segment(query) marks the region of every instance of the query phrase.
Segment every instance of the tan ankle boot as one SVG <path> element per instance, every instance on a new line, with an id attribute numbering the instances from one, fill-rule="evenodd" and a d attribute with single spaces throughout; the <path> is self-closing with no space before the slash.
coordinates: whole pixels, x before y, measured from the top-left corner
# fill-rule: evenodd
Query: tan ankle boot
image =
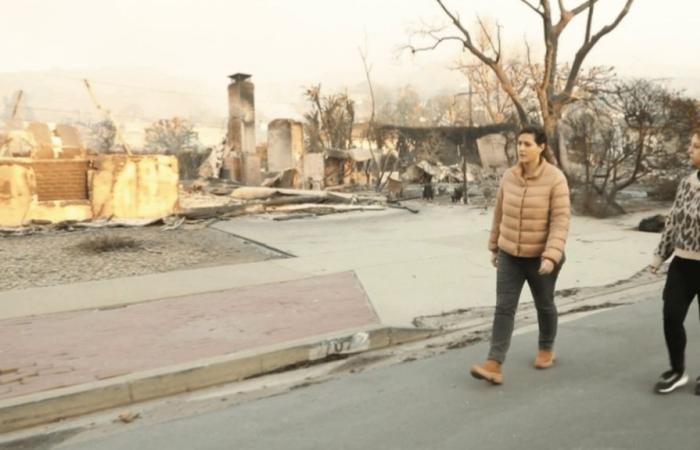
<path id="1" fill-rule="evenodd" d="M 493 384 L 502 384 L 503 380 L 503 376 L 501 370 L 501 364 L 494 360 L 488 360 L 482 364 L 476 364 L 470 367 L 470 372 L 473 377 L 479 379 L 483 379 Z"/>
<path id="2" fill-rule="evenodd" d="M 554 351 L 548 350 L 539 350 L 537 353 L 534 364 L 534 367 L 538 369 L 546 369 L 551 367 L 554 363 L 555 359 L 555 355 Z"/>

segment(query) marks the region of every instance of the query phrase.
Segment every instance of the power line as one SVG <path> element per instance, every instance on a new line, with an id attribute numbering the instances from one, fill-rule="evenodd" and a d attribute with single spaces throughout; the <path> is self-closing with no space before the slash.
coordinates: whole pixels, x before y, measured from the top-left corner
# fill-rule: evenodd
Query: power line
<path id="1" fill-rule="evenodd" d="M 52 112 L 72 115 L 73 116 L 80 116 L 84 115 L 97 117 L 101 117 L 102 115 L 96 112 L 87 112 L 81 111 L 60 109 L 56 108 L 40 107 L 35 107 L 33 106 L 28 108 L 29 110 L 36 111 Z M 141 116 L 118 114 L 113 114 L 113 117 L 127 119 L 136 119 L 148 122 L 154 122 L 163 119 L 163 117 L 159 118 Z M 207 125 L 222 128 L 226 128 L 226 123 L 227 119 L 222 118 L 220 122 L 200 121 L 192 119 L 188 119 L 195 125 Z"/>
<path id="2" fill-rule="evenodd" d="M 143 86 L 137 86 L 106 81 L 94 80 L 89 80 L 93 84 L 97 84 L 106 85 L 128 89 L 144 90 L 149 92 L 173 95 L 192 96 L 215 99 L 220 99 L 222 97 L 198 93 L 170 90 L 161 90 Z M 100 116 L 96 113 L 77 111 L 73 111 L 55 108 L 29 106 L 29 108 L 37 111 L 41 111 L 75 115 L 84 115 Z M 115 118 L 139 120 L 154 122 L 163 118 L 149 117 L 133 115 L 117 114 L 113 114 Z M 82 84 L 84 79 L 82 78 L 59 74 L 40 74 L 38 76 L 46 78 L 60 78 L 78 82 Z M 222 118 L 221 122 L 201 121 L 191 120 L 195 125 L 204 125 L 213 126 L 219 128 L 226 128 L 226 118 Z"/>
<path id="3" fill-rule="evenodd" d="M 221 100 L 222 97 L 209 94 L 170 90 L 155 89 L 151 87 L 130 85 L 106 81 L 95 80 L 88 78 L 91 83 L 131 89 L 142 90 L 151 92 L 175 95 L 192 96 L 208 98 Z M 80 82 L 82 85 L 84 78 L 74 77 L 66 75 L 56 74 L 52 75 L 46 74 L 41 74 L 39 75 L 48 78 L 60 78 Z"/>

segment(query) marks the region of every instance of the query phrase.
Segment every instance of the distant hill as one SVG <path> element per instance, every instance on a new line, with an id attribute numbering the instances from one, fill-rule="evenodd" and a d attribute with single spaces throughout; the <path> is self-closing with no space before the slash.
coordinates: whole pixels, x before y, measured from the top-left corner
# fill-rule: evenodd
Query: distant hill
<path id="1" fill-rule="evenodd" d="M 103 116 L 94 106 L 82 81 L 83 77 L 89 79 L 100 103 L 111 110 L 116 120 L 142 119 L 148 121 L 176 115 L 187 117 L 198 121 L 219 122 L 226 116 L 227 104 L 225 91 L 226 78 L 218 90 L 202 84 L 145 70 L 92 70 L 84 72 L 67 71 L 0 73 L 0 87 L 6 114 L 9 104 L 13 103 L 15 91 L 24 89 L 25 99 L 22 112 L 32 112 L 36 119 L 46 121 L 57 121 L 67 119 L 79 120 Z"/>
<path id="2" fill-rule="evenodd" d="M 26 120 L 36 120 L 48 122 L 90 122 L 103 119 L 104 115 L 95 108 L 82 81 L 85 77 L 90 80 L 99 101 L 111 110 L 116 121 L 131 129 L 138 129 L 158 119 L 178 116 L 187 118 L 199 126 L 210 130 L 225 130 L 228 113 L 227 86 L 229 81 L 225 73 L 209 82 L 189 79 L 148 69 L 95 69 L 84 71 L 62 70 L 0 73 L 0 119 L 8 118 L 18 89 L 24 89 L 24 99 L 19 110 L 20 117 Z M 309 106 L 303 94 L 304 88 L 321 81 L 324 94 L 346 91 L 356 102 L 359 121 L 369 113 L 370 99 L 366 81 L 360 79 L 347 85 L 335 84 L 327 79 L 310 82 L 288 81 L 271 83 L 257 80 L 254 73 L 252 79 L 256 86 L 256 114 L 258 141 L 266 141 L 266 124 L 276 118 L 289 118 L 301 120 Z M 411 84 L 422 97 L 455 92 L 464 88 L 464 82 L 460 75 L 436 66 L 426 66 L 412 74 L 397 74 L 393 80 L 373 81 L 378 105 L 394 97 L 402 85 Z M 673 77 L 666 79 L 671 87 L 682 90 L 689 96 L 700 98 L 700 77 Z M 213 131 L 209 142 L 219 141 L 217 132 Z"/>

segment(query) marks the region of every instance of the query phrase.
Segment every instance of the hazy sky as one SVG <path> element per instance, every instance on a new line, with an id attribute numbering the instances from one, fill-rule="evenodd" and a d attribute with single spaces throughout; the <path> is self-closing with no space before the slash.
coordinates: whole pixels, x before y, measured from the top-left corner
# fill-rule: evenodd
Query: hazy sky
<path id="1" fill-rule="evenodd" d="M 183 77 L 217 87 L 225 85 L 227 75 L 237 71 L 252 73 L 257 84 L 268 85 L 307 85 L 319 81 L 329 84 L 357 83 L 364 79 L 358 48 L 366 38 L 376 83 L 397 84 L 434 79 L 437 83 L 448 84 L 461 82 L 443 66 L 460 52 L 453 46 L 446 46 L 443 51 L 430 54 L 397 56 L 396 48 L 409 40 L 408 30 L 422 19 L 428 22 L 445 20 L 434 0 L 46 0 L 0 0 L 3 23 L 0 27 L 0 39 L 4 49 L 0 72 L 35 70 L 85 70 L 99 68 L 140 68 Z M 700 64 L 697 58 L 700 39 L 700 2 L 693 0 L 636 0 L 629 15 L 614 32 L 604 38 L 591 54 L 587 63 L 617 65 L 622 73 L 659 77 L 696 77 Z M 447 5 L 459 11 L 464 22 L 471 25 L 477 16 L 496 18 L 504 27 L 504 41 L 511 46 L 521 46 L 525 36 L 536 43 L 541 33 L 538 17 L 519 0 L 446 0 Z M 581 26 L 586 18 L 582 17 L 566 33 L 560 60 L 570 59 L 583 34 Z M 595 24 L 598 28 L 611 20 L 623 4 L 623 0 L 599 0 Z M 564 0 L 567 6 L 577 5 L 581 0 Z"/>

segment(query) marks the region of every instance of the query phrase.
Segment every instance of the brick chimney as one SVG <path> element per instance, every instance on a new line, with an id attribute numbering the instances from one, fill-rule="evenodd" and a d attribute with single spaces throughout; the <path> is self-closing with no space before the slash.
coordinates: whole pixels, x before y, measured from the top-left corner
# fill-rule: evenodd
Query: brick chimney
<path id="1" fill-rule="evenodd" d="M 249 80 L 252 75 L 241 73 L 237 73 L 229 76 L 231 82 L 228 87 L 229 105 L 229 115 L 227 135 L 227 143 L 230 151 L 236 154 L 254 154 L 256 150 L 255 129 L 254 84 Z"/>

